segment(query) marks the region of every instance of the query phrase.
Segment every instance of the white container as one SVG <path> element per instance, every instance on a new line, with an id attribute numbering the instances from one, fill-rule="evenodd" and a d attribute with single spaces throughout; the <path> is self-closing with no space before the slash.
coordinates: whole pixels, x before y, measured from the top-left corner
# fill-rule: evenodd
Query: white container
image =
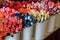
<path id="1" fill-rule="evenodd" d="M 15 33 L 13 37 L 11 36 L 7 36 L 3 39 L 6 40 L 20 40 L 20 32 L 16 34 Z"/>
<path id="2" fill-rule="evenodd" d="M 54 31 L 55 23 L 55 21 L 56 15 L 52 16 L 51 16 L 49 21 L 49 25 L 48 32 L 51 33 Z"/>
<path id="3" fill-rule="evenodd" d="M 56 21 L 55 26 L 58 27 L 60 26 L 59 22 L 60 24 L 60 14 L 58 14 L 60 13 L 56 14 Z"/>
<path id="4" fill-rule="evenodd" d="M 44 36 L 46 28 L 46 22 L 48 21 L 43 22 L 45 23 L 40 22 L 42 23 L 37 22 L 36 25 L 35 36 L 35 40 L 43 40 L 44 38 Z"/>
<path id="5" fill-rule="evenodd" d="M 33 26 L 25 28 L 23 30 L 23 40 L 32 40 L 32 38 Z"/>

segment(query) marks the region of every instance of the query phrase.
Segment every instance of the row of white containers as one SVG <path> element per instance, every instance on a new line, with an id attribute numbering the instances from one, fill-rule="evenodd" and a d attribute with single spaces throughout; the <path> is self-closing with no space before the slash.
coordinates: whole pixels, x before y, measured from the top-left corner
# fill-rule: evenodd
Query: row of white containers
<path id="1" fill-rule="evenodd" d="M 14 37 L 8 36 L 6 36 L 4 40 L 32 40 L 33 37 L 33 40 L 43 40 L 44 39 L 46 35 L 44 34 L 52 33 L 55 29 L 59 28 L 60 24 L 60 14 L 57 14 L 52 16 L 51 15 L 50 19 L 46 20 L 43 24 L 42 22 L 40 23 L 38 22 L 32 26 L 27 28 L 25 28 L 20 32 L 16 34 L 14 34 Z"/>

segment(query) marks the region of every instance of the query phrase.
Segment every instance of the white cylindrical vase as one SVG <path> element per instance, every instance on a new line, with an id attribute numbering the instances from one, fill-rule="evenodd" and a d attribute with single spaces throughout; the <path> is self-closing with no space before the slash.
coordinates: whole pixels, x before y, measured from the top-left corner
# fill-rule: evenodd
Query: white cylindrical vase
<path id="1" fill-rule="evenodd" d="M 33 26 L 29 27 L 27 27 L 23 29 L 23 40 L 32 40 L 32 38 Z"/>
<path id="2" fill-rule="evenodd" d="M 12 38 L 12 36 L 7 36 L 3 39 L 6 40 L 20 40 L 20 33 L 16 33 L 18 34 L 14 34 Z"/>
<path id="3" fill-rule="evenodd" d="M 46 25 L 45 25 L 47 21 L 43 22 L 45 23 L 40 22 L 42 23 L 37 22 L 36 25 L 35 36 L 35 40 L 43 40 L 44 38 L 45 31 L 46 29 Z"/>
<path id="4" fill-rule="evenodd" d="M 51 16 L 49 21 L 49 25 L 48 32 L 51 33 L 54 31 L 55 21 L 56 15 L 52 16 Z"/>
<path id="5" fill-rule="evenodd" d="M 58 27 L 60 26 L 59 22 L 60 24 L 60 14 L 58 14 L 60 13 L 56 14 L 56 21 L 55 26 Z"/>

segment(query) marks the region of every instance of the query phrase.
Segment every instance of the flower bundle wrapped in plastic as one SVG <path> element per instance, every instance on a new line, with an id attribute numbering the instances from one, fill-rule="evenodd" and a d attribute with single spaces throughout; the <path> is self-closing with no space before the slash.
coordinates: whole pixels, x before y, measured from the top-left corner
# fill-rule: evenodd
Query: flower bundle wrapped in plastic
<path id="1" fill-rule="evenodd" d="M 49 2 L 48 5 L 49 5 L 49 9 L 50 15 L 56 14 L 56 12 L 57 8 L 54 2 Z"/>
<path id="2" fill-rule="evenodd" d="M 42 21 L 43 23 L 43 21 L 48 19 L 49 17 L 49 12 L 45 10 L 43 10 L 43 9 L 39 11 L 35 10 L 31 9 L 33 10 L 30 10 L 29 14 L 33 16 L 34 20 L 39 22 Z"/>
<path id="3" fill-rule="evenodd" d="M 11 2 L 9 5 L 10 8 L 13 8 L 17 10 L 28 4 L 29 3 L 24 1 L 22 2 Z"/>
<path id="4" fill-rule="evenodd" d="M 0 36 L 1 38 L 7 35 L 12 35 L 22 30 L 23 23 L 22 25 L 23 22 L 23 19 L 19 16 L 17 15 L 20 15 L 19 12 L 15 11 L 17 10 L 11 9 L 8 7 L 6 8 L 4 7 L 0 9 Z"/>
<path id="5" fill-rule="evenodd" d="M 59 9 L 57 5 L 60 3 L 58 2 L 59 3 L 55 3 L 51 1 L 42 1 L 40 2 L 35 2 L 37 3 L 32 2 L 32 3 L 36 9 L 42 10 L 40 9 L 42 9 L 46 10 L 50 12 L 50 16 L 52 14 L 56 14 L 57 13 L 57 9 Z"/>
<path id="6" fill-rule="evenodd" d="M 60 3 L 59 1 L 56 5 L 58 9 L 57 10 L 58 14 L 60 11 Z"/>
<path id="7" fill-rule="evenodd" d="M 31 15 L 28 14 L 30 13 L 26 13 L 24 17 L 24 21 L 23 25 L 24 23 L 24 28 L 27 27 L 29 27 L 33 25 L 33 19 Z"/>

